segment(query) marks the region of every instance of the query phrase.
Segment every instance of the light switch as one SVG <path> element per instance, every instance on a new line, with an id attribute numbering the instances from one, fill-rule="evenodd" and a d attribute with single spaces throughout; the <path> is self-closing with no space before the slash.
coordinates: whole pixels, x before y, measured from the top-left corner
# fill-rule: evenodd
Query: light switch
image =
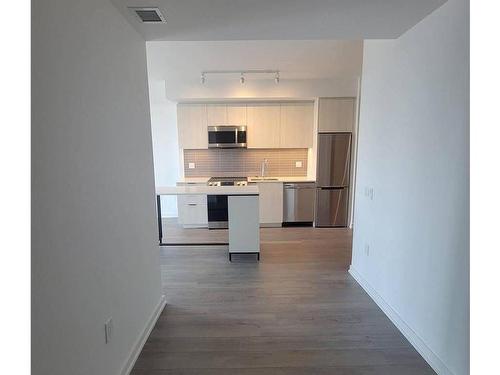
<path id="1" fill-rule="evenodd" d="M 296 161 L 295 163 L 295 167 L 298 168 L 302 168 L 302 161 Z"/>
<path id="2" fill-rule="evenodd" d="M 191 169 L 195 169 L 195 163 L 190 162 L 189 164 L 188 162 L 188 168 Z"/>

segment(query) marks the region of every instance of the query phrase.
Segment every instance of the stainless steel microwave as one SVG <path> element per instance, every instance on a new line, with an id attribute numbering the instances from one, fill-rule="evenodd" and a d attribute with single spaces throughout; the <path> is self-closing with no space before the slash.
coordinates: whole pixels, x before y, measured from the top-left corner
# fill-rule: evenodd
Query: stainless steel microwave
<path id="1" fill-rule="evenodd" d="M 246 126 L 208 126 L 208 148 L 247 148 L 247 131 Z"/>

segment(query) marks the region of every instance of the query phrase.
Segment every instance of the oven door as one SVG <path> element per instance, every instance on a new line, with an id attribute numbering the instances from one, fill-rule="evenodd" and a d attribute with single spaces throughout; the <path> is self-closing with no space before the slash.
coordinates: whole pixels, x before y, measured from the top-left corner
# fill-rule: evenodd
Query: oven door
<path id="1" fill-rule="evenodd" d="M 246 127 L 228 126 L 209 126 L 208 129 L 208 148 L 242 148 L 246 147 Z"/>
<path id="2" fill-rule="evenodd" d="M 219 229 L 228 228 L 228 195 L 207 195 L 208 224 L 208 229 Z"/>

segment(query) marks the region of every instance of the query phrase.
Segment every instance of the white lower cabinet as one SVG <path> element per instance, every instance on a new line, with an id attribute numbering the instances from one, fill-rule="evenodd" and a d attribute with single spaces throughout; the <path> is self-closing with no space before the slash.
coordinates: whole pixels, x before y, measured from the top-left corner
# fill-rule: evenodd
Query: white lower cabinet
<path id="1" fill-rule="evenodd" d="M 259 192 L 259 209 L 260 227 L 272 227 L 281 226 L 283 218 L 283 182 L 258 182 Z"/>
<path id="2" fill-rule="evenodd" d="M 178 196 L 178 222 L 186 228 L 199 228 L 208 227 L 207 206 L 207 195 L 192 195 L 190 196 Z"/>
<path id="3" fill-rule="evenodd" d="M 199 195 L 187 195 L 185 196 L 181 195 L 177 196 L 178 212 L 178 223 L 185 228 L 204 228 L 208 227 L 207 202 L 207 194 L 201 194 Z M 181 182 L 179 185 L 184 185 Z"/>
<path id="4" fill-rule="evenodd" d="M 283 182 L 258 182 L 259 192 L 259 221 L 261 227 L 277 227 L 281 226 L 283 219 Z M 185 228 L 208 228 L 207 195 L 185 195 L 187 196 L 177 195 L 178 211 L 178 223 Z M 179 183 L 176 185 L 185 185 L 185 183 Z"/>

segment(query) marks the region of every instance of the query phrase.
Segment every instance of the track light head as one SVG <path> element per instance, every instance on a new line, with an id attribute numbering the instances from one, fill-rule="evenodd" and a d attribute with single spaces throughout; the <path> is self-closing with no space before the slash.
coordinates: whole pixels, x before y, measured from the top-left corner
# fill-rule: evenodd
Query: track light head
<path id="1" fill-rule="evenodd" d="M 205 79 L 205 75 L 203 72 L 201 75 L 201 79 L 200 77 L 201 84 L 205 84 L 206 78 Z"/>
<path id="2" fill-rule="evenodd" d="M 280 76 L 278 71 L 275 76 L 275 83 L 278 84 L 279 84 L 280 80 Z"/>
<path id="3" fill-rule="evenodd" d="M 243 84 L 245 83 L 245 78 L 243 73 L 241 73 L 240 78 L 240 83 Z"/>

